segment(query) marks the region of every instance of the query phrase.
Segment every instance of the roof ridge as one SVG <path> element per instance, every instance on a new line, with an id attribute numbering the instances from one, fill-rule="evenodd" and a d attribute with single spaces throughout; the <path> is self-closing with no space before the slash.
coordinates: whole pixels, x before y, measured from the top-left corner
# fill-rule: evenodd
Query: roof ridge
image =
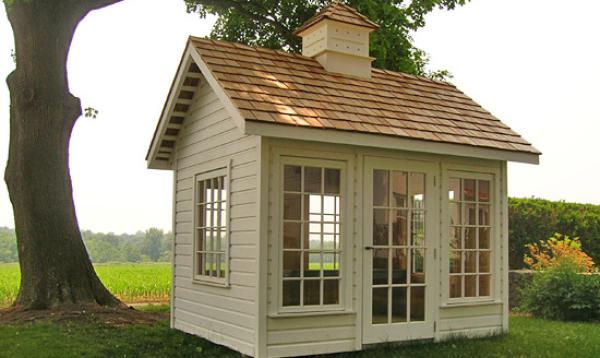
<path id="1" fill-rule="evenodd" d="M 255 51 L 267 51 L 283 55 L 309 60 L 315 60 L 311 57 L 304 56 L 301 54 L 259 46 L 252 46 L 232 41 L 202 37 L 190 35 L 188 39 L 204 41 L 215 43 L 223 43 L 244 48 Z M 439 85 L 448 86 L 458 90 L 457 86 L 450 82 L 436 80 L 423 76 L 411 74 L 405 72 L 373 67 L 372 71 L 382 74 L 387 74 L 398 75 L 402 77 L 416 79 L 422 81 L 435 83 Z M 334 76 L 349 78 L 357 78 L 357 76 L 333 73 L 327 73 Z M 370 80 L 364 78 L 360 77 L 361 80 Z"/>

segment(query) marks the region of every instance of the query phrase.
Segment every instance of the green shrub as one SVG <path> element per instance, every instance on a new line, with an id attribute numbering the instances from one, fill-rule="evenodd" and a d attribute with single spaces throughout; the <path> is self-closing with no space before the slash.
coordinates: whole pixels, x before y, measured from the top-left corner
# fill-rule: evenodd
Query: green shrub
<path id="1" fill-rule="evenodd" d="M 521 297 L 522 310 L 531 313 L 537 317 L 550 319 L 579 321 L 600 320 L 600 275 L 579 273 L 577 268 L 572 262 L 564 261 L 558 265 L 543 272 L 536 273 L 530 285 L 522 289 L 520 293 Z"/>
<path id="2" fill-rule="evenodd" d="M 529 199 L 509 198 L 509 231 L 510 267 L 514 269 L 524 268 L 523 257 L 527 250 L 525 245 L 540 242 L 538 241 L 547 238 L 558 232 L 573 237 L 580 237 L 584 251 L 596 262 L 600 263 L 600 205 L 559 202 L 533 198 Z"/>

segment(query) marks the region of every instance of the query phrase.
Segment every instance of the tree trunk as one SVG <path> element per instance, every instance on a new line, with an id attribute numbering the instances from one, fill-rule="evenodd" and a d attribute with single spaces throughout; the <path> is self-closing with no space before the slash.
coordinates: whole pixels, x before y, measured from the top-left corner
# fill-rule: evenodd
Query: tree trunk
<path id="1" fill-rule="evenodd" d="M 10 93 L 10 138 L 9 155 L 5 178 L 13 207 L 21 272 L 22 276 L 20 290 L 14 306 L 21 309 L 45 309 L 68 305 L 91 305 L 118 306 L 122 304 L 101 283 L 95 272 L 83 243 L 75 211 L 69 167 L 69 143 L 74 125 L 81 112 L 80 100 L 69 92 L 66 65 L 68 53 L 76 27 L 89 11 L 117 2 L 116 0 L 5 0 L 7 14 L 13 29 L 16 49 L 16 69 L 6 78 Z"/>

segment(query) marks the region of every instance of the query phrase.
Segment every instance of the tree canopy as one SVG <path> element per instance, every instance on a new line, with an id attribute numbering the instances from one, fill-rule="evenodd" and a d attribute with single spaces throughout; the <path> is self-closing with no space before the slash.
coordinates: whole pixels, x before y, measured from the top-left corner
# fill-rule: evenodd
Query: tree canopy
<path id="1" fill-rule="evenodd" d="M 197 12 L 202 18 L 209 14 L 217 15 L 218 18 L 211 33 L 212 38 L 242 43 L 249 45 L 300 52 L 301 48 L 301 39 L 293 35 L 294 30 L 300 26 L 320 9 L 332 1 L 330 0 L 185 0 L 189 12 Z M 426 68 L 429 61 L 427 53 L 415 46 L 411 33 L 425 26 L 425 16 L 436 8 L 450 10 L 465 4 L 468 0 L 347 0 L 343 1 L 379 25 L 379 29 L 372 34 L 370 50 L 372 56 L 376 58 L 374 63 L 375 67 L 441 79 L 448 77 L 449 73 L 444 70 L 430 71 Z"/>

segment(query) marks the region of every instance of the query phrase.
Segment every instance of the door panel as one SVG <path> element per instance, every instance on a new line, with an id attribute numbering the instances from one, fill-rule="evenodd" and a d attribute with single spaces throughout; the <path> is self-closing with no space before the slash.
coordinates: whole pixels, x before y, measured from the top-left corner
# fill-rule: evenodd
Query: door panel
<path id="1" fill-rule="evenodd" d="M 434 268 L 433 251 L 435 237 L 434 216 L 436 215 L 434 185 L 435 165 L 427 163 L 393 160 L 378 158 L 365 158 L 364 191 L 365 195 L 363 240 L 365 247 L 363 258 L 364 279 L 363 284 L 364 303 L 363 320 L 363 344 L 426 338 L 433 337 L 433 279 Z"/>

